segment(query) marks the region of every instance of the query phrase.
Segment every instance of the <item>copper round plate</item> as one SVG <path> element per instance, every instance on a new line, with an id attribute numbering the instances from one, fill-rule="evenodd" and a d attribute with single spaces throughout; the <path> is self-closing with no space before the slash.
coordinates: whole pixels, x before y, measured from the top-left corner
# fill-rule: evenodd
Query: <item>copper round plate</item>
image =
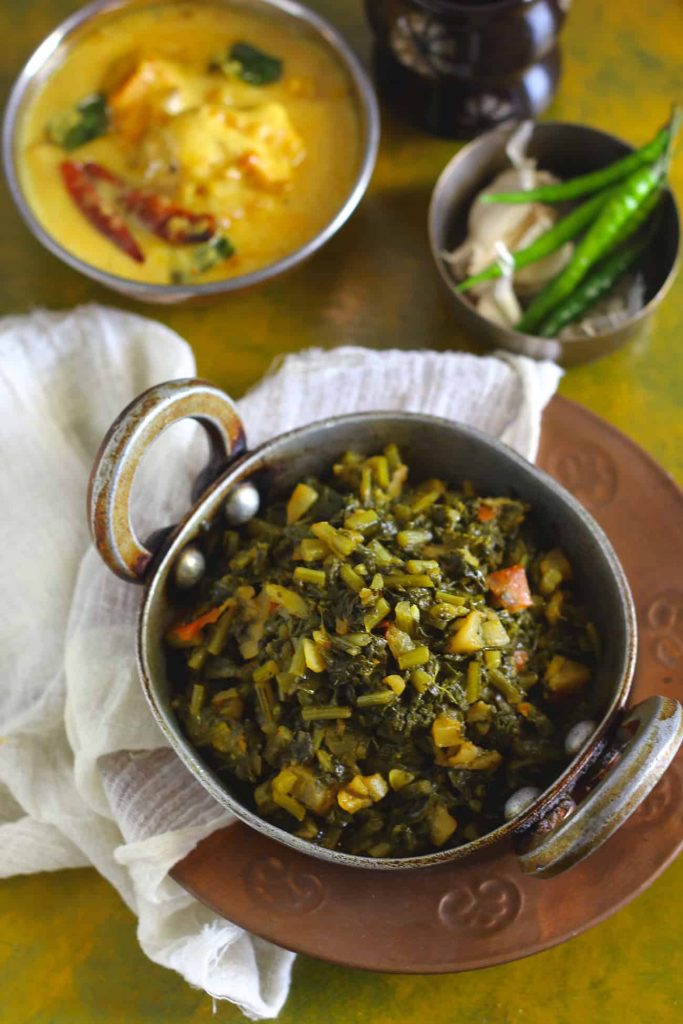
<path id="1" fill-rule="evenodd" d="M 522 875 L 509 842 L 478 857 L 409 873 L 353 869 L 318 860 L 280 845 L 239 823 L 211 835 L 174 868 L 173 877 L 197 898 L 228 919 L 281 946 L 346 966 L 406 973 L 448 973 L 499 964 L 548 948 L 594 925 L 632 899 L 657 877 L 683 846 L 683 756 L 680 752 L 669 771 L 635 815 L 596 853 L 567 872 L 552 879 L 535 879 Z M 654 461 L 621 433 L 579 405 L 556 396 L 544 415 L 539 464 L 578 498 L 594 514 L 613 542 L 631 583 L 638 612 L 640 651 L 632 702 L 656 693 L 683 699 L 683 657 L 683 493 Z"/>

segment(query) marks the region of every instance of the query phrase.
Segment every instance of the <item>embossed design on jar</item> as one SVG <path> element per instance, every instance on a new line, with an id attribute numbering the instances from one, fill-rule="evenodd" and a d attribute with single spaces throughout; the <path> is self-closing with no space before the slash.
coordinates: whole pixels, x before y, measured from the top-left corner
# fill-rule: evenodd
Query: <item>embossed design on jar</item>
<path id="1" fill-rule="evenodd" d="M 433 77 L 438 73 L 451 74 L 457 70 L 457 43 L 444 24 L 426 14 L 415 12 L 407 12 L 399 16 L 393 24 L 390 35 L 390 46 L 395 56 L 403 65 L 424 76 Z"/>
<path id="2" fill-rule="evenodd" d="M 523 894 L 515 883 L 508 878 L 486 878 L 465 883 L 445 893 L 439 902 L 438 915 L 443 926 L 452 931 L 459 931 L 482 937 L 501 931 L 513 923 L 520 913 L 523 903 Z"/>
<path id="3" fill-rule="evenodd" d="M 293 865 L 288 865 L 279 857 L 271 856 L 258 859 L 251 864 L 246 874 L 247 889 L 254 900 L 277 911 L 300 914 L 313 912 L 324 901 L 324 887 L 319 877 L 308 870 L 302 870 Z"/>
<path id="4" fill-rule="evenodd" d="M 616 466 L 611 457 L 599 446 L 589 442 L 581 442 L 560 449 L 553 453 L 549 470 L 556 479 L 586 506 L 593 509 L 606 506 L 615 498 L 618 488 L 618 475 Z"/>
<path id="5" fill-rule="evenodd" d="M 648 604 L 644 618 L 645 628 L 651 635 L 651 649 L 656 660 L 667 669 L 678 667 L 683 663 L 683 592 L 672 589 L 659 594 Z"/>
<path id="6" fill-rule="evenodd" d="M 492 123 L 499 122 L 511 117 L 513 113 L 513 106 L 509 99 L 490 93 L 486 93 L 468 98 L 465 102 L 461 115 L 462 122 L 474 125 L 482 118 Z"/>
<path id="7" fill-rule="evenodd" d="M 678 766 L 675 762 L 630 819 L 629 824 L 637 828 L 650 828 L 666 819 L 679 804 L 681 799 L 681 781 Z"/>

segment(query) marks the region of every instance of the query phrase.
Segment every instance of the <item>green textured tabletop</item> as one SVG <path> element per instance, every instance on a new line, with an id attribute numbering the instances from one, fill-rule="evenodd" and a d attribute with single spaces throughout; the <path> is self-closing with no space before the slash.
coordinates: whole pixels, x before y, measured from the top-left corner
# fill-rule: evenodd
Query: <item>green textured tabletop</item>
<path id="1" fill-rule="evenodd" d="M 431 186 L 456 147 L 410 129 L 384 110 L 381 154 L 370 190 L 352 220 L 312 261 L 291 275 L 264 288 L 202 309 L 155 309 L 121 301 L 60 264 L 29 236 L 3 188 L 1 202 L 0 291 L 3 312 L 22 312 L 38 305 L 61 308 L 92 300 L 127 306 L 171 324 L 194 346 L 200 372 L 237 397 L 264 372 L 275 355 L 314 345 L 331 346 L 351 342 L 379 347 L 477 348 L 451 321 L 448 303 L 430 260 L 426 235 L 426 214 Z M 673 1024 L 683 1018 L 683 859 L 679 859 L 649 890 L 605 923 L 561 946 L 527 960 L 474 973 L 434 978 L 381 975 L 345 970 L 301 956 L 295 966 L 291 997 L 280 1019 L 285 1024 L 407 1024 L 428 1021 L 432 1024 L 567 1024 L 574 1021 Z M 219 1021 L 238 1022 L 242 1014 L 222 1003 L 213 1017 L 212 1000 L 146 959 L 137 946 L 134 921 L 113 890 L 91 870 L 11 879 L 0 884 L 0 1017 L 4 1024 L 69 1024 Z M 634 142 L 644 141 L 665 117 L 671 99 L 683 99 L 683 8 L 680 0 L 663 0 L 656 4 L 576 0 L 563 35 L 564 76 L 549 116 L 603 127 Z M 683 484 L 683 280 L 681 276 L 644 333 L 626 348 L 598 362 L 567 372 L 560 391 L 594 410 L 635 439 Z M 23 60 L 51 27 L 78 6 L 73 0 L 1 0 L 0 15 L 2 89 L 5 95 Z M 364 57 L 370 46 L 360 0 L 318 0 L 313 5 L 335 22 Z M 683 157 L 673 173 L 674 189 L 683 197 Z"/>

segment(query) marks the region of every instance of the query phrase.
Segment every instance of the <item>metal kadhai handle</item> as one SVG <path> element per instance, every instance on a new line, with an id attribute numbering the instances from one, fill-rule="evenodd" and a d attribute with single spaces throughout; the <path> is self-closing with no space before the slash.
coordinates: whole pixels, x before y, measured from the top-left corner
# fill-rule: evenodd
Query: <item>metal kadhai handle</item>
<path id="1" fill-rule="evenodd" d="M 130 518 L 130 496 L 135 475 L 146 452 L 160 434 L 174 423 L 186 418 L 196 419 L 206 431 L 210 446 L 210 460 L 199 477 L 195 489 L 203 490 L 237 456 L 246 449 L 246 440 L 243 425 L 232 400 L 218 388 L 206 381 L 190 378 L 166 382 L 152 387 L 133 400 L 116 419 L 105 436 L 92 469 L 88 494 L 88 517 L 91 534 L 102 559 L 115 574 L 127 581 L 142 582 L 153 554 L 138 538 Z"/>
<path id="2" fill-rule="evenodd" d="M 604 753 L 597 763 L 598 780 L 579 804 L 557 822 L 558 814 L 552 812 L 536 826 L 530 836 L 521 841 L 517 853 L 521 868 L 525 873 L 539 877 L 551 877 L 573 866 L 601 846 L 641 804 L 664 774 L 683 741 L 683 707 L 675 700 L 667 697 L 651 696 L 627 712 L 619 728 L 629 736 L 613 764 L 607 762 L 601 773 L 600 764 L 606 760 Z M 608 745 L 606 753 L 608 757 L 614 750 Z"/>

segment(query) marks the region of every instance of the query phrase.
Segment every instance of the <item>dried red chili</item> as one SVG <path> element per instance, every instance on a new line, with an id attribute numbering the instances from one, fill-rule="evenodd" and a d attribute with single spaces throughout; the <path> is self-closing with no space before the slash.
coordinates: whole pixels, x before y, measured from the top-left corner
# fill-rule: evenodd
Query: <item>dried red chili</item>
<path id="1" fill-rule="evenodd" d="M 199 214 L 183 209 L 162 195 L 141 189 L 128 189 L 121 194 L 120 201 L 123 207 L 135 216 L 151 232 L 173 245 L 192 244 L 206 241 L 214 235 L 216 228 L 215 218 L 210 214 Z"/>
<path id="2" fill-rule="evenodd" d="M 114 202 L 131 214 L 149 231 L 173 245 L 195 244 L 207 241 L 216 233 L 216 222 L 213 215 L 196 213 L 183 208 L 158 193 L 130 186 L 126 181 L 102 165 L 94 162 L 65 161 L 60 167 L 66 188 L 78 207 L 96 229 L 137 262 L 144 262 L 144 254 L 122 218 L 113 207 Z M 98 182 L 112 187 L 113 195 L 110 200 L 96 188 Z"/>
<path id="3" fill-rule="evenodd" d="M 137 263 L 143 263 L 145 259 L 143 252 L 122 218 L 110 204 L 103 200 L 94 183 L 98 176 L 92 173 L 91 167 L 100 165 L 85 164 L 75 161 L 64 161 L 60 168 L 65 187 L 79 209 L 95 229 L 108 239 Z"/>

